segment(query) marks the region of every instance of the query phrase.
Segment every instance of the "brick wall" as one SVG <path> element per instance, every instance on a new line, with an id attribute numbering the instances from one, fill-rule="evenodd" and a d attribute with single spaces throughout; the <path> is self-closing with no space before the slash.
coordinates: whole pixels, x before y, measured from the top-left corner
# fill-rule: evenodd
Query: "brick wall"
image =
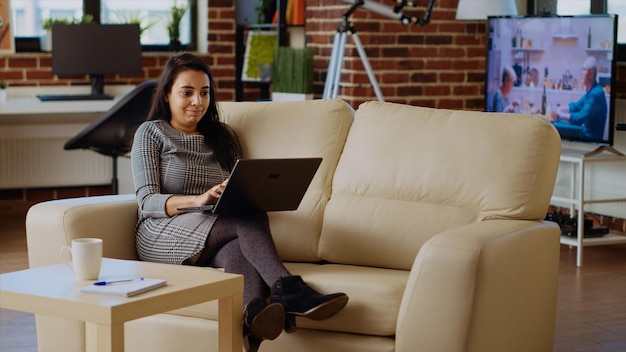
<path id="1" fill-rule="evenodd" d="M 386 101 L 441 108 L 483 110 L 483 102 L 485 59 L 485 24 L 480 21 L 458 21 L 454 19 L 458 0 L 437 0 L 431 16 L 431 23 L 422 27 L 414 25 L 404 26 L 396 20 L 386 19 L 378 15 L 358 9 L 350 18 L 361 40 Z M 227 101 L 235 99 L 235 32 L 236 28 L 234 0 L 211 0 L 208 15 L 209 30 L 208 41 L 209 53 L 202 55 L 212 67 L 218 88 L 219 98 Z M 348 4 L 335 0 L 307 0 L 306 19 L 306 44 L 315 49 L 315 93 L 319 97 L 322 93 L 334 35 L 344 13 L 349 8 Z M 0 58 L 0 79 L 8 82 L 10 86 L 89 84 L 88 77 L 59 78 L 51 73 L 51 55 L 46 53 L 9 55 Z M 356 107 L 362 102 L 376 98 L 351 38 L 348 39 L 339 95 Z M 166 59 L 172 53 L 144 53 L 143 73 L 138 75 L 106 76 L 106 84 L 135 84 L 147 79 L 157 78 Z M 616 92 L 620 98 L 626 98 L 626 64 L 619 64 Z M 261 96 L 257 85 L 244 86 L 245 100 L 255 100 Z M 423 7 L 406 13 L 421 18 Z M 415 1 L 422 6 L 425 0 Z"/>

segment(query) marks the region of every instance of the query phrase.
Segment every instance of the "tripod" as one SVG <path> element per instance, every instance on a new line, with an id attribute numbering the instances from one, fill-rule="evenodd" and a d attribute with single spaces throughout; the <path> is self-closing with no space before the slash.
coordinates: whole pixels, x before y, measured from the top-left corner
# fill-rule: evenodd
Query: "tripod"
<path id="1" fill-rule="evenodd" d="M 373 89 L 379 101 L 385 101 L 376 78 L 370 64 L 366 53 L 355 29 L 350 23 L 348 18 L 356 9 L 360 4 L 356 3 L 342 16 L 342 24 L 334 35 L 333 46 L 331 53 L 323 94 L 323 99 L 336 98 L 338 94 L 339 85 L 341 78 L 343 62 L 345 55 L 345 49 L 348 33 L 352 38 Z"/>

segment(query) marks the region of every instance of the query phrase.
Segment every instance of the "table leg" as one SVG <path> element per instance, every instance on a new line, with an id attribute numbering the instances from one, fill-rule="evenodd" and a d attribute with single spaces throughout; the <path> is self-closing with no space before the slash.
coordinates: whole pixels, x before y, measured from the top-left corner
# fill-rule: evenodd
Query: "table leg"
<path id="1" fill-rule="evenodd" d="M 243 319 L 242 304 L 242 295 L 240 294 L 235 296 L 227 297 L 219 299 L 219 309 L 218 348 L 219 352 L 237 352 L 242 351 L 242 323 Z"/>
<path id="2" fill-rule="evenodd" d="M 86 352 L 124 352 L 124 324 L 121 324 L 110 326 L 87 322 L 86 325 Z"/>

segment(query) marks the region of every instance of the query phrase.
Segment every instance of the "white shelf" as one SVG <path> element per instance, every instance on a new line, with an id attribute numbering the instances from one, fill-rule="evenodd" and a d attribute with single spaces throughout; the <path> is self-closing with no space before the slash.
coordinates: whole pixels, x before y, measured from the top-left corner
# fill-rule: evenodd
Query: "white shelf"
<path id="1" fill-rule="evenodd" d="M 589 238 L 584 238 L 585 205 L 592 204 L 615 202 L 626 202 L 626 194 L 602 195 L 594 194 L 593 190 L 585 190 L 585 168 L 586 164 L 596 162 L 626 162 L 626 156 L 609 153 L 606 152 L 589 156 L 583 153 L 579 153 L 564 150 L 561 155 L 560 160 L 563 163 L 570 163 L 572 167 L 571 179 L 569 187 L 570 196 L 557 195 L 553 194 L 551 201 L 552 204 L 569 206 L 571 215 L 578 211 L 577 233 L 577 237 L 561 236 L 560 243 L 577 248 L 577 266 L 581 268 L 583 261 L 583 247 L 592 246 L 622 244 L 626 243 L 626 236 L 612 233 L 599 237 Z"/>
<path id="2" fill-rule="evenodd" d="M 604 245 L 622 244 L 626 243 L 626 235 L 621 235 L 610 233 L 601 237 L 591 238 L 585 238 L 583 242 L 583 247 Z M 574 247 L 578 247 L 578 242 L 576 238 L 565 236 L 561 236 L 560 244 L 569 245 Z"/>

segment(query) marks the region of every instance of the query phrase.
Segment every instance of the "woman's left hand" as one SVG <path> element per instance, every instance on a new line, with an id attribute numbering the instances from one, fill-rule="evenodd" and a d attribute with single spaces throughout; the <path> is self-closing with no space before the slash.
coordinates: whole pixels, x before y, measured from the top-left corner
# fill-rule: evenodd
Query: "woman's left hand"
<path id="1" fill-rule="evenodd" d="M 215 201 L 220 198 L 228 182 L 228 179 L 221 183 L 212 187 L 208 192 L 211 197 L 215 199 Z"/>

